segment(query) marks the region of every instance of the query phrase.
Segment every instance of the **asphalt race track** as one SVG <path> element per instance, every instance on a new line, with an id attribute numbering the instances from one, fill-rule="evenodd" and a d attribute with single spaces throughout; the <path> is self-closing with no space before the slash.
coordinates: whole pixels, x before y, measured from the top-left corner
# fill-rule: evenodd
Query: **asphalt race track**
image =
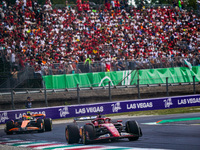
<path id="1" fill-rule="evenodd" d="M 143 135 L 138 141 L 129 142 L 128 139 L 122 139 L 116 142 L 110 142 L 106 141 L 92 144 L 92 145 L 109 146 L 125 147 L 136 148 L 143 148 L 164 149 L 187 150 L 200 150 L 200 120 L 191 120 L 175 122 L 173 121 L 160 124 L 156 124 L 157 121 L 164 120 L 182 119 L 187 118 L 196 118 L 200 117 L 200 113 L 190 113 L 186 114 L 167 115 L 157 116 L 137 116 L 125 118 L 124 116 L 119 117 L 112 120 L 123 120 L 124 124 L 126 120 L 131 119 L 138 121 L 139 124 L 142 129 Z M 65 140 L 65 128 L 67 123 L 71 123 L 71 120 L 62 121 L 61 122 L 53 121 L 53 129 L 51 132 L 37 133 L 20 134 L 8 135 L 4 132 L 2 124 L 0 131 L 0 143 L 2 139 L 8 138 L 11 139 L 30 140 L 35 142 L 40 141 L 56 142 L 59 143 L 67 144 Z"/>

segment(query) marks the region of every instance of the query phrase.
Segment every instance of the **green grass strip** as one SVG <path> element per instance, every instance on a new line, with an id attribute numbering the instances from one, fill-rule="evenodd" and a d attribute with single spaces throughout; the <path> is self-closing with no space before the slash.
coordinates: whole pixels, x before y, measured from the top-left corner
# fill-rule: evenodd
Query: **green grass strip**
<path id="1" fill-rule="evenodd" d="M 167 123 L 174 122 L 186 121 L 199 120 L 200 120 L 200 117 L 196 117 L 198 118 L 185 118 L 175 119 L 163 120 L 157 121 L 157 124 Z"/>

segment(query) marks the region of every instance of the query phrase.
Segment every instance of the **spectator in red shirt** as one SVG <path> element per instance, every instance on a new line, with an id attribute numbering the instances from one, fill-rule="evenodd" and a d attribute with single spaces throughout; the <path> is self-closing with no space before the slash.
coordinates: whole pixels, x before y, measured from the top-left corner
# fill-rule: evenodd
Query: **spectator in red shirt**
<path id="1" fill-rule="evenodd" d="M 87 6 L 85 0 L 82 5 L 82 9 L 86 12 L 87 12 Z"/>
<path id="2" fill-rule="evenodd" d="M 107 10 L 110 10 L 110 1 L 109 0 L 105 0 L 105 6 Z"/>
<path id="3" fill-rule="evenodd" d="M 86 9 L 87 11 L 90 10 L 90 5 L 88 0 L 86 4 Z"/>
<path id="4" fill-rule="evenodd" d="M 40 7 L 35 1 L 32 3 L 33 11 L 27 8 L 23 12 L 21 6 L 5 9 L 5 14 L 7 14 L 0 25 L 1 29 L 1 36 L 0 41 L 6 45 L 6 55 L 8 58 L 14 53 L 22 53 L 21 58 L 25 64 L 32 64 L 37 61 L 38 55 L 42 58 L 41 62 L 46 61 L 43 65 L 51 64 L 56 62 L 61 64 L 69 58 L 72 62 L 80 62 L 90 57 L 92 61 L 97 60 L 101 60 L 101 57 L 105 56 L 108 50 L 111 54 L 109 58 L 125 57 L 125 59 L 140 59 L 146 63 L 148 57 L 157 61 L 156 58 L 169 58 L 179 56 L 183 57 L 188 56 L 194 56 L 193 52 L 199 47 L 197 40 L 198 33 L 200 29 L 200 19 L 191 11 L 185 11 L 181 12 L 173 8 L 168 7 L 160 8 L 145 8 L 142 10 L 135 8 L 131 8 L 130 10 L 122 9 L 119 11 L 115 11 L 107 9 L 95 9 L 92 11 L 84 9 L 87 13 L 84 13 L 81 6 L 77 11 L 74 7 L 59 9 L 55 8 L 54 10 Z M 81 5 L 81 0 L 76 3 Z M 15 51 L 10 51 L 10 46 Z M 185 40 L 187 44 L 183 44 Z M 188 20 L 184 18 L 191 18 Z M 20 59 L 20 64 L 22 63 Z"/>
<path id="5" fill-rule="evenodd" d="M 82 4 L 80 3 L 77 4 L 78 12 L 79 13 L 81 13 L 83 10 Z"/>

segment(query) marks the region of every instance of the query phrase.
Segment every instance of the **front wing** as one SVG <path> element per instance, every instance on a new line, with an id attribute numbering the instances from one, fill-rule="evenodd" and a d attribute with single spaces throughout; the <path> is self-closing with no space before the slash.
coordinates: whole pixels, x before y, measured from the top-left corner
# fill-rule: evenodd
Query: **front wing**
<path id="1" fill-rule="evenodd" d="M 34 127 L 27 127 L 23 128 L 19 127 L 16 127 L 12 128 L 8 131 L 5 132 L 23 132 L 36 131 L 40 131 L 41 129 L 42 128 Z"/>
<path id="2" fill-rule="evenodd" d="M 128 133 L 121 133 L 121 135 L 117 137 L 115 136 L 113 136 L 109 134 L 105 134 L 98 137 L 92 140 L 90 139 L 87 140 L 89 141 L 96 141 L 100 140 L 113 139 L 120 139 L 125 138 L 138 137 L 138 135 L 136 135 Z"/>

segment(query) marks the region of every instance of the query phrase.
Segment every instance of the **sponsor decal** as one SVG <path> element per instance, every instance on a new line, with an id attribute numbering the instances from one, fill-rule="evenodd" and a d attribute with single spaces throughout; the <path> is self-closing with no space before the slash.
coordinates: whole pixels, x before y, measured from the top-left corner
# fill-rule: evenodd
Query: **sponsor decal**
<path id="1" fill-rule="evenodd" d="M 192 104 L 199 103 L 200 103 L 200 98 L 188 98 L 190 99 L 184 98 L 186 99 L 182 99 L 178 100 L 178 105 Z"/>
<path id="2" fill-rule="evenodd" d="M 174 97 L 160 98 L 154 99 L 150 99 L 126 101 L 121 101 L 102 103 L 86 105 L 80 105 L 68 106 L 70 105 L 65 106 L 44 108 L 33 109 L 23 110 L 0 111 L 0 124 L 2 124 L 11 119 L 20 119 L 25 115 L 27 114 L 27 111 L 32 111 L 29 113 L 34 114 L 44 114 L 53 119 L 57 119 L 65 117 L 71 117 L 84 116 L 93 115 L 98 113 L 107 114 L 135 111 L 152 110 L 163 109 L 174 108 L 185 107 L 196 106 L 200 106 L 200 95 L 198 94 L 196 95 L 188 96 Z"/>
<path id="3" fill-rule="evenodd" d="M 65 116 L 69 114 L 68 106 L 64 106 L 66 107 L 61 108 L 58 110 L 60 113 L 60 117 L 67 117 Z"/>
<path id="4" fill-rule="evenodd" d="M 116 103 L 111 105 L 112 107 L 112 112 L 119 112 L 117 111 L 122 109 L 120 105 L 120 102 L 118 102 Z"/>
<path id="5" fill-rule="evenodd" d="M 96 107 L 87 107 L 83 108 L 75 109 L 75 114 L 80 114 L 93 113 L 103 112 L 104 111 L 104 107 L 102 106 L 98 106 Z"/>
<path id="6" fill-rule="evenodd" d="M 170 108 L 171 105 L 173 105 L 171 98 L 169 98 L 164 100 L 163 100 L 165 108 Z"/>
<path id="7" fill-rule="evenodd" d="M 110 134 L 103 134 L 105 135 L 101 135 L 99 138 L 111 137 L 110 136 Z"/>
<path id="8" fill-rule="evenodd" d="M 127 108 L 128 110 L 133 109 L 138 109 L 151 108 L 153 107 L 153 102 L 144 102 L 140 103 L 137 103 L 127 104 Z"/>
<path id="9" fill-rule="evenodd" d="M 123 132 L 122 131 L 121 136 L 127 136 L 132 134 L 128 133 Z"/>
<path id="10" fill-rule="evenodd" d="M 113 85 L 114 85 L 111 79 L 109 78 L 111 77 L 105 76 L 100 82 L 98 86 L 102 86 L 102 84 L 104 81 L 104 80 L 108 79 L 113 87 Z M 108 86 L 108 82 L 105 82 L 107 86 Z"/>
<path id="11" fill-rule="evenodd" d="M 131 72 L 133 71 L 129 70 L 127 71 L 123 71 L 123 80 L 122 85 L 130 85 L 131 79 Z"/>
<path id="12" fill-rule="evenodd" d="M 4 112 L 0 114 L 0 123 L 5 123 L 5 121 L 9 119 L 8 116 L 7 112 Z"/>

